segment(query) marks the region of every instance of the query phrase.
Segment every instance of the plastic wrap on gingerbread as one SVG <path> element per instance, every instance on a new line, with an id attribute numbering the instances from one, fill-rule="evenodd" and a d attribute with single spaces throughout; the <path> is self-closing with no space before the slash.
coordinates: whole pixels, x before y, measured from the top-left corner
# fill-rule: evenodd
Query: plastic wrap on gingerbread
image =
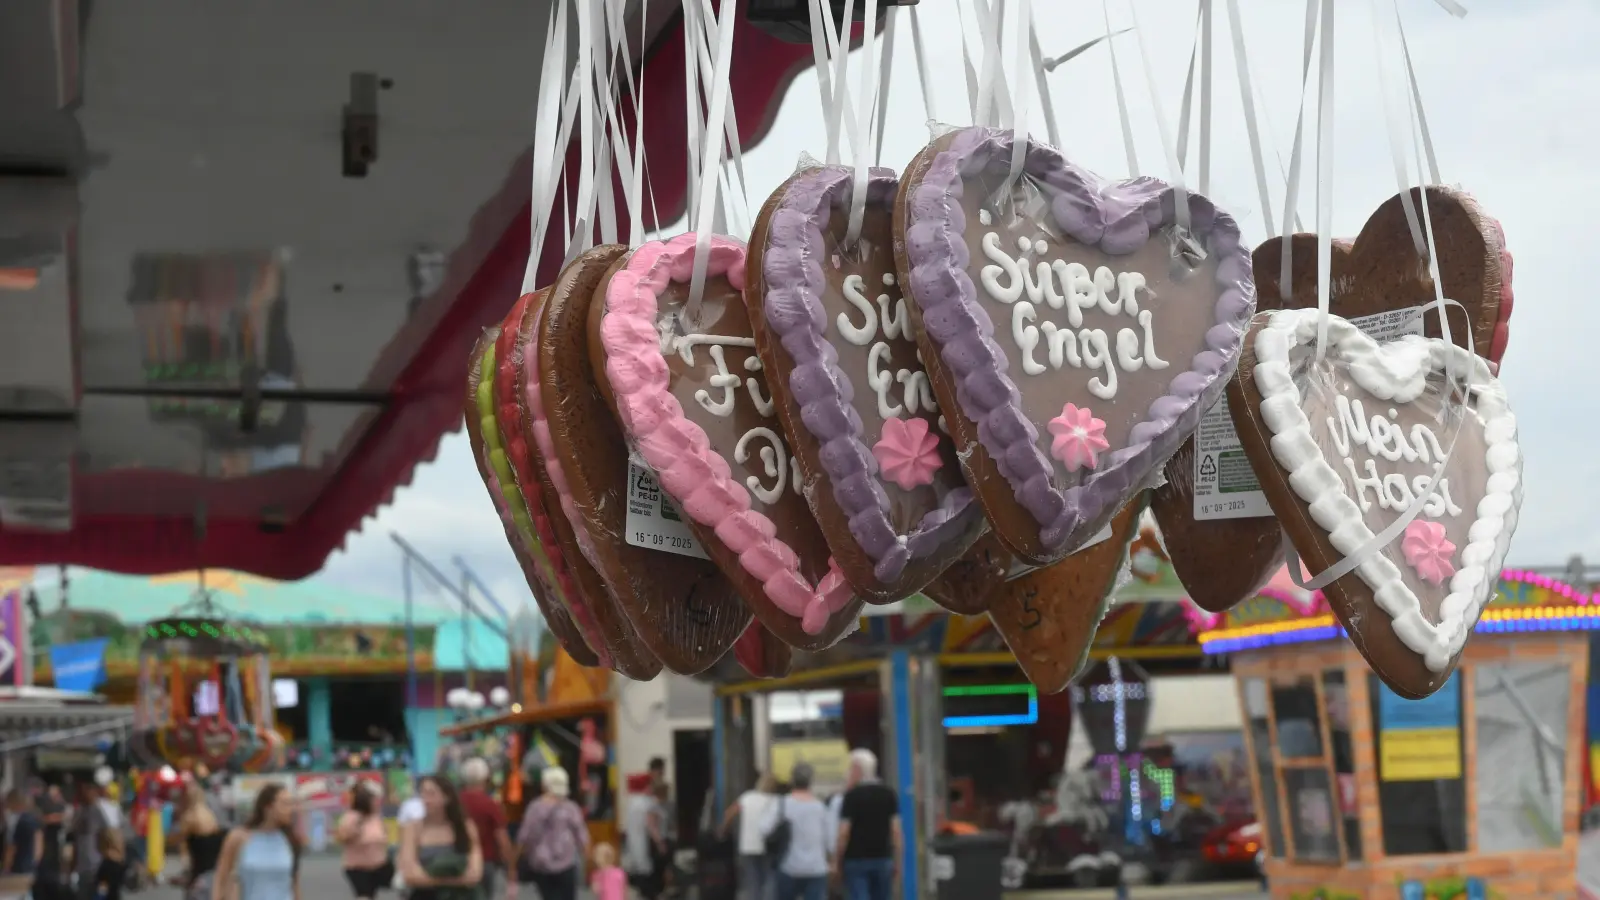
<path id="1" fill-rule="evenodd" d="M 925 363 L 964 458 L 968 478 L 997 534 L 1023 559 L 1040 565 L 1061 558 L 1096 534 L 1141 490 L 1195 427 L 1237 366 L 1242 333 L 1255 305 L 1249 250 L 1242 245 L 1235 221 L 1203 197 L 1187 193 L 1186 216 L 1178 216 L 1173 188 L 1153 178 L 1105 183 L 1045 145 L 1029 141 L 1018 178 L 1010 178 L 1014 135 L 1009 130 L 969 127 L 948 132 L 919 153 L 902 176 L 895 214 L 899 275 L 914 312 Z"/>
<path id="2" fill-rule="evenodd" d="M 689 296 L 697 236 L 688 234 L 641 247 L 609 274 L 603 310 L 591 326 L 618 418 L 631 445 L 684 515 L 707 553 L 716 560 L 766 627 L 792 646 L 813 651 L 832 644 L 856 621 L 862 603 L 837 568 L 803 493 L 810 489 L 783 434 L 744 302 L 746 248 L 734 239 L 718 236 L 710 239 L 703 295 L 694 304 Z"/>
<path id="3" fill-rule="evenodd" d="M 860 238 L 852 243 L 846 237 L 856 173 L 849 168 L 816 166 L 799 171 L 775 192 L 758 218 L 746 270 L 745 294 L 756 343 L 778 415 L 810 489 L 807 496 L 841 570 L 860 595 L 873 602 L 894 602 L 924 587 L 966 551 L 984 528 L 923 366 L 898 283 L 892 245 L 892 213 L 897 180 L 889 169 L 871 169 Z"/>
<path id="4" fill-rule="evenodd" d="M 1325 351 L 1318 359 L 1318 310 L 1261 313 L 1247 338 L 1249 350 L 1229 404 L 1245 449 L 1284 528 L 1313 576 L 1356 553 L 1418 503 L 1421 511 L 1391 542 L 1361 559 L 1355 570 L 1322 589 L 1325 597 L 1379 675 L 1406 696 L 1423 696 L 1442 686 L 1495 587 L 1517 520 L 1523 489 L 1516 424 L 1505 393 L 1483 358 L 1441 339 L 1410 335 L 1383 345 L 1340 316 L 1328 316 Z"/>

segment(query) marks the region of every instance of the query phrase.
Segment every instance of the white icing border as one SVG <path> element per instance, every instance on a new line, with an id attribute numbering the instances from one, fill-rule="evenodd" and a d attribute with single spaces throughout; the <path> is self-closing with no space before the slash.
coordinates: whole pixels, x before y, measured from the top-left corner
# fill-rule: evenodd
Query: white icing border
<path id="1" fill-rule="evenodd" d="M 1387 344 L 1377 343 L 1344 318 L 1328 316 L 1327 354 L 1345 367 L 1352 381 L 1380 399 L 1409 404 L 1424 392 L 1429 374 L 1448 370 L 1468 376 L 1475 413 L 1483 422 L 1487 484 L 1460 556 L 1461 568 L 1452 576 L 1436 627 L 1423 618 L 1419 598 L 1405 585 L 1400 568 L 1383 553 L 1375 554 L 1355 570 L 1373 591 L 1375 601 L 1392 618 L 1395 634 L 1435 672 L 1443 672 L 1464 646 L 1482 610 L 1494 592 L 1516 523 L 1522 497 L 1522 459 L 1505 391 L 1482 358 L 1442 339 L 1408 336 Z M 1308 504 L 1311 517 L 1328 535 L 1329 543 L 1342 554 L 1350 554 L 1375 537 L 1342 480 L 1316 443 L 1290 365 L 1315 351 L 1320 311 L 1307 309 L 1272 312 L 1254 340 L 1257 363 L 1253 373 L 1261 397 L 1260 414 L 1271 433 L 1270 450 L 1297 495 Z"/>

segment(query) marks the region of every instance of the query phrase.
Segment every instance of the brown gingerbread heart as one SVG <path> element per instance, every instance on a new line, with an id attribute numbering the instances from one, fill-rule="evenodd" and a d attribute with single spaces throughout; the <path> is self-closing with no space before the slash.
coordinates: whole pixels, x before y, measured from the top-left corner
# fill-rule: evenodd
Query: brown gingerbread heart
<path id="1" fill-rule="evenodd" d="M 514 308 L 505 325 L 517 329 L 508 342 L 503 333 L 500 343 L 508 355 L 496 385 L 498 391 L 510 397 L 501 403 L 501 423 L 514 473 L 522 473 L 518 480 L 536 526 L 548 531 L 558 552 L 550 554 L 564 585 L 569 584 L 569 608 L 582 631 L 606 648 L 607 659 L 621 659 L 623 668 L 643 674 L 659 671 L 659 661 L 639 639 L 628 618 L 589 559 L 571 518 L 578 514 L 550 432 L 540 375 L 538 334 L 549 292 L 545 289 L 524 305 L 521 317 Z"/>
<path id="2" fill-rule="evenodd" d="M 549 568 L 549 561 L 534 558 L 542 551 L 535 540 L 531 545 L 518 530 L 505 489 L 511 478 L 503 453 L 498 457 L 503 471 L 496 471 L 494 452 L 500 438 L 495 423 L 491 386 L 493 381 L 493 350 L 501 328 L 495 325 L 484 332 L 469 357 L 467 387 L 463 412 L 474 459 L 496 510 L 502 519 L 508 541 L 540 610 L 560 645 L 575 662 L 590 667 L 601 664 L 599 657 L 586 641 L 557 595 L 561 585 L 545 573 Z"/>
<path id="3" fill-rule="evenodd" d="M 1204 417 L 1196 435 L 1187 440 L 1166 466 L 1167 483 L 1154 491 L 1151 503 L 1175 572 L 1196 604 L 1209 611 L 1220 612 L 1256 594 L 1282 565 L 1284 542 L 1280 525 L 1260 503 L 1239 498 L 1251 492 L 1252 475 L 1236 466 L 1231 477 L 1238 491 L 1216 491 L 1196 502 L 1196 480 L 1209 478 L 1220 487 L 1231 478 L 1226 472 L 1201 467 L 1227 465 L 1220 460 L 1237 452 L 1226 438 L 1217 453 L 1196 456 L 1197 439 L 1215 446 L 1215 429 L 1232 430 L 1224 402 Z M 1477 353 L 1497 364 L 1505 347 L 1512 304 L 1511 261 L 1499 223 L 1485 214 L 1472 197 L 1451 188 L 1431 187 L 1426 191 L 1444 295 L 1465 308 L 1450 307 L 1452 338 L 1465 348 L 1469 325 Z M 1417 253 L 1400 194 L 1380 205 L 1354 241 L 1333 242 L 1331 313 L 1373 323 L 1381 337 L 1394 333 L 1397 325 L 1435 336 L 1440 332 L 1434 312 L 1408 324 L 1401 312 L 1434 304 L 1436 296 L 1426 261 Z M 1317 236 L 1297 233 L 1290 239 L 1291 284 L 1281 288 L 1282 238 L 1271 238 L 1257 248 L 1253 261 L 1260 310 L 1309 308 L 1317 305 Z M 1200 518 L 1199 505 L 1218 507 L 1214 514 L 1233 514 L 1227 518 Z M 1422 190 L 1414 188 L 1411 195 L 1420 218 Z"/>
<path id="4" fill-rule="evenodd" d="M 630 490 L 630 456 L 624 437 L 596 385 L 589 357 L 588 318 L 597 288 L 611 264 L 626 255 L 627 247 L 607 244 L 580 255 L 563 272 L 551 289 L 538 332 L 540 379 L 551 436 L 566 479 L 577 518 L 572 523 L 580 544 L 631 624 L 633 633 L 668 669 L 683 674 L 699 674 L 723 656 L 747 626 L 750 618 L 726 577 L 708 560 L 632 545 L 624 537 Z"/>
<path id="5" fill-rule="evenodd" d="M 1351 556 L 1360 564 L 1322 589 L 1323 596 L 1371 667 L 1396 692 L 1411 699 L 1429 695 L 1447 681 L 1487 601 L 1494 595 L 1522 500 L 1522 458 L 1505 392 L 1484 359 L 1441 339 L 1411 335 L 1383 344 L 1346 319 L 1309 310 L 1284 310 L 1258 315 L 1246 337 L 1246 354 L 1228 391 L 1229 407 L 1244 450 L 1281 525 L 1314 577 Z M 1411 509 L 1420 511 L 1403 529 L 1367 555 L 1368 549 Z M 1319 353 L 1319 328 L 1326 328 Z"/>
<path id="6" fill-rule="evenodd" d="M 709 237 L 703 291 L 697 303 L 690 300 L 698 237 L 687 234 L 646 244 L 610 267 L 590 314 L 589 353 L 597 384 L 638 457 L 655 475 L 665 495 L 672 497 L 700 546 L 721 569 L 762 623 L 792 647 L 812 651 L 829 647 L 856 626 L 862 601 L 839 572 L 803 493 L 806 486 L 778 422 L 742 292 L 746 258 L 742 243 L 724 236 Z"/>
<path id="7" fill-rule="evenodd" d="M 946 610 L 961 615 L 978 615 L 988 612 L 993 598 L 1007 580 L 1026 573 L 1034 568 L 1018 560 L 1000 538 L 991 531 L 979 538 L 966 553 L 924 588 L 923 593 Z"/>
<path id="8" fill-rule="evenodd" d="M 799 171 L 773 193 L 757 218 L 748 253 L 744 294 L 755 339 L 787 443 L 793 448 L 808 486 L 805 496 L 826 537 L 835 562 L 859 596 L 876 603 L 891 603 L 921 589 L 965 553 L 987 526 L 964 477 L 926 374 L 897 279 L 891 220 L 897 182 L 891 170 L 873 168 L 864 186 L 866 196 L 859 240 L 846 241 L 856 172 L 841 166 L 815 166 Z"/>
<path id="9" fill-rule="evenodd" d="M 1028 679 L 1046 694 L 1063 690 L 1082 668 L 1100 623 L 1127 562 L 1128 549 L 1139 528 L 1140 515 L 1147 504 L 1148 492 L 1142 492 L 1111 519 L 1106 535 L 1061 561 L 1005 583 L 991 601 L 989 615 Z"/>

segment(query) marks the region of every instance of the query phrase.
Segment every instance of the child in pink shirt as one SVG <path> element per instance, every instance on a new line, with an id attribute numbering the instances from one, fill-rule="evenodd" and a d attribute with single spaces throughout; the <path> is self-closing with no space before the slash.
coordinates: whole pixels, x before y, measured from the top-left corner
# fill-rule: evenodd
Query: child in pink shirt
<path id="1" fill-rule="evenodd" d="M 601 843 L 594 849 L 594 868 L 590 877 L 590 887 L 597 900 L 627 900 L 627 879 L 623 870 L 616 865 L 616 850 L 611 844 Z"/>

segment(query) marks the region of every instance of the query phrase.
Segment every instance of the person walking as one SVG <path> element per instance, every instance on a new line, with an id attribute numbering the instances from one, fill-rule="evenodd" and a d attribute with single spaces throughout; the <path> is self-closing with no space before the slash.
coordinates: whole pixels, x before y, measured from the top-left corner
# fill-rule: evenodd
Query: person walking
<path id="1" fill-rule="evenodd" d="M 175 837 L 186 864 L 182 885 L 184 900 L 210 900 L 215 873 L 228 832 L 224 828 L 204 783 L 198 778 L 191 778 L 185 784 L 175 822 Z"/>
<path id="2" fill-rule="evenodd" d="M 721 830 L 725 837 L 734 824 L 738 823 L 738 881 L 740 897 L 744 900 L 773 900 L 773 862 L 768 855 L 765 840 L 761 830 L 769 813 L 778 803 L 776 779 L 768 773 L 758 777 L 752 788 L 744 792 L 726 812 Z"/>
<path id="3" fill-rule="evenodd" d="M 665 876 L 657 863 L 667 855 L 665 808 L 656 795 L 656 782 L 651 775 L 630 776 L 629 786 L 630 792 L 624 812 L 622 866 L 632 887 L 646 900 L 657 900 L 663 892 Z"/>
<path id="4" fill-rule="evenodd" d="M 850 781 L 853 785 L 845 794 L 841 804 L 834 856 L 834 873 L 836 880 L 842 877 L 845 900 L 889 900 L 897 873 L 903 840 L 897 794 L 877 778 L 877 758 L 870 750 L 858 749 L 850 754 Z"/>
<path id="5" fill-rule="evenodd" d="M 810 764 L 798 763 L 791 773 L 791 792 L 777 801 L 763 822 L 761 833 L 769 849 L 775 851 L 774 843 L 783 844 L 776 875 L 778 900 L 825 900 L 830 869 L 829 858 L 832 845 L 827 808 L 811 791 L 814 772 Z"/>
<path id="6" fill-rule="evenodd" d="M 7 838 L 2 869 L 7 875 L 34 875 L 43 854 L 43 828 L 29 796 L 21 789 L 14 789 L 6 795 L 5 804 L 7 815 Z"/>
<path id="7" fill-rule="evenodd" d="M 541 771 L 541 795 L 526 807 L 516 840 L 517 850 L 542 900 L 576 900 L 579 884 L 579 865 L 587 852 L 590 837 L 582 810 L 570 797 L 570 781 L 564 768 L 551 766 Z"/>
<path id="8" fill-rule="evenodd" d="M 64 876 L 63 844 L 66 816 L 66 804 L 59 786 L 52 784 L 47 786 L 39 803 L 42 837 L 41 855 L 37 864 L 33 890 L 35 900 L 71 900 L 73 893 L 67 886 L 67 880 Z"/>
<path id="9" fill-rule="evenodd" d="M 410 900 L 486 900 L 481 893 L 483 862 L 480 839 L 476 829 L 466 816 L 456 789 L 448 780 L 438 776 L 424 776 L 418 783 L 418 793 L 423 805 L 423 818 L 405 825 L 402 834 L 399 868 L 410 891 Z"/>
<path id="10" fill-rule="evenodd" d="M 271 782 L 259 791 L 244 826 L 231 831 L 224 842 L 212 882 L 211 900 L 302 900 L 299 879 L 299 866 L 303 844 L 296 829 L 296 808 L 294 798 L 284 785 Z"/>
<path id="11" fill-rule="evenodd" d="M 119 874 L 122 868 L 121 853 L 124 843 L 121 839 L 122 818 L 120 809 L 116 803 L 105 798 L 103 787 L 92 781 L 83 783 L 79 796 L 79 804 L 72 817 L 73 869 L 78 879 L 76 893 L 81 900 L 95 900 L 107 876 Z M 120 875 L 108 889 L 120 897 Z"/>
<path id="12" fill-rule="evenodd" d="M 335 840 L 341 845 L 341 866 L 355 897 L 359 900 L 370 900 L 393 882 L 394 866 L 390 859 L 387 830 L 379 809 L 379 799 L 375 788 L 357 782 L 352 790 L 350 807 L 340 818 L 335 827 Z"/>
<path id="13" fill-rule="evenodd" d="M 504 880 L 507 897 L 517 897 L 519 892 L 517 873 L 511 864 L 515 857 L 504 808 L 486 789 L 492 776 L 489 764 L 482 758 L 475 757 L 465 761 L 460 768 L 462 783 L 461 800 L 465 813 L 478 831 L 484 862 L 484 872 L 481 884 L 484 897 L 492 900 L 499 884 Z"/>

